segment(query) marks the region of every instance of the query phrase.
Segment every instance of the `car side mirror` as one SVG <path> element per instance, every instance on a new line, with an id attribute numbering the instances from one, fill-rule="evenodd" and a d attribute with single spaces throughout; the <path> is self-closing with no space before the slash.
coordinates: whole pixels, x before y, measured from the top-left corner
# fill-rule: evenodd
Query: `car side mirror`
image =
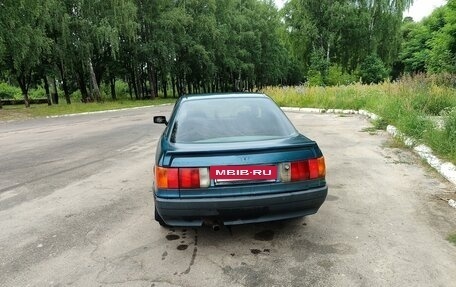
<path id="1" fill-rule="evenodd" d="M 168 121 L 167 121 L 165 116 L 154 116 L 153 119 L 154 123 L 159 124 L 163 124 L 167 125 L 168 123 Z"/>

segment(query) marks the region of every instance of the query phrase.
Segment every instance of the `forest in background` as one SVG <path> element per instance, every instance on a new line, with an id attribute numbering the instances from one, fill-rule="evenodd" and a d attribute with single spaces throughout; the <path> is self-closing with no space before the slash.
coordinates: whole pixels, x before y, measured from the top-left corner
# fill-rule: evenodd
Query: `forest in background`
<path id="1" fill-rule="evenodd" d="M 40 89 L 50 102 L 60 93 L 68 104 L 75 100 L 84 102 L 101 101 L 105 98 L 116 99 L 121 92 L 133 99 L 179 96 L 185 93 L 252 91 L 268 86 L 311 85 L 321 86 L 350 84 L 354 82 L 377 83 L 386 79 L 394 80 L 404 74 L 431 73 L 456 73 L 456 0 L 449 0 L 447 4 L 419 23 L 403 16 L 403 12 L 412 4 L 413 0 L 291 0 L 279 11 L 271 0 L 91 0 L 3 0 L 0 4 L 0 82 L 0 98 L 9 98 L 19 90 L 28 107 L 30 93 Z M 447 77 L 452 85 L 454 77 Z"/>

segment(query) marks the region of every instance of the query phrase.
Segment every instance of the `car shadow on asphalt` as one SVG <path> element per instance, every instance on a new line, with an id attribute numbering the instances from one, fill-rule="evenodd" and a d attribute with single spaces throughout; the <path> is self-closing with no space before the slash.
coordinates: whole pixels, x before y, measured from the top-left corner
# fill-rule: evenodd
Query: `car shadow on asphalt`
<path id="1" fill-rule="evenodd" d="M 262 223 L 227 226 L 221 226 L 220 230 L 216 231 L 209 227 L 205 226 L 194 228 L 184 228 L 180 227 L 176 228 L 165 228 L 163 234 L 168 241 L 177 241 L 181 243 L 175 247 L 179 250 L 184 250 L 193 245 L 202 247 L 205 246 L 212 246 L 218 248 L 229 247 L 233 242 L 249 244 L 260 243 L 269 243 L 274 247 L 281 241 L 291 237 L 295 237 L 305 230 L 307 225 L 307 217 L 302 218 Z M 254 254 L 264 252 L 259 249 L 252 248 L 251 252 Z M 189 239 L 193 239 L 190 245 Z M 266 247 L 266 253 L 268 251 Z"/>

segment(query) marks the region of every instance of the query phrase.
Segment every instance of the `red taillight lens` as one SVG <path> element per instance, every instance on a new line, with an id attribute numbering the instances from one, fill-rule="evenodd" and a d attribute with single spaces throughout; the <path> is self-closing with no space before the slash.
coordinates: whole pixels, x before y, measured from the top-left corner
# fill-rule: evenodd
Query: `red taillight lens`
<path id="1" fill-rule="evenodd" d="M 168 188 L 171 189 L 175 189 L 179 188 L 179 180 L 178 176 L 179 172 L 177 168 L 172 168 L 168 169 L 167 177 L 168 181 Z"/>
<path id="2" fill-rule="evenodd" d="M 182 188 L 199 188 L 200 184 L 199 169 L 191 168 L 180 168 L 179 171 L 179 187 Z"/>
<path id="3" fill-rule="evenodd" d="M 319 173 L 318 160 L 316 159 L 311 159 L 308 161 L 309 169 L 309 178 L 311 179 L 315 179 L 319 177 Z"/>
<path id="4" fill-rule="evenodd" d="M 285 163 L 281 165 L 282 169 L 280 177 L 282 181 L 298 181 L 314 179 L 321 178 L 325 177 L 326 171 L 324 157 L 319 158 L 299 161 L 289 163 Z M 283 167 L 286 166 L 291 166 L 290 171 Z"/>
<path id="5" fill-rule="evenodd" d="M 294 181 L 305 180 L 309 178 L 309 166 L 307 161 L 297 161 L 291 163 L 291 181 Z"/>
<path id="6" fill-rule="evenodd" d="M 208 168 L 167 168 L 156 166 L 155 169 L 155 180 L 157 188 L 164 189 L 176 189 L 183 188 L 181 189 L 204 188 L 210 186 L 210 181 Z"/>

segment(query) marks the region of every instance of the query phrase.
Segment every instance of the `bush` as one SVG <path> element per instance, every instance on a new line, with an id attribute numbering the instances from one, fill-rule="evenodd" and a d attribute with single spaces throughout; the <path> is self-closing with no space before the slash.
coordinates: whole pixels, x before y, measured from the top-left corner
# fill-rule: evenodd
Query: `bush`
<path id="1" fill-rule="evenodd" d="M 119 99 L 124 98 L 130 97 L 129 94 L 129 88 L 127 83 L 121 80 L 117 80 L 119 81 L 116 81 L 115 86 L 117 96 Z"/>
<path id="2" fill-rule="evenodd" d="M 311 55 L 311 64 L 309 68 L 308 75 L 308 84 L 311 86 L 316 86 L 327 85 L 327 80 L 329 65 L 331 64 L 327 60 L 324 51 L 319 50 L 317 51 L 313 51 Z"/>
<path id="3" fill-rule="evenodd" d="M 0 83 L 0 99 L 22 99 L 22 93 L 20 88 L 9 85 L 6 83 Z"/>
<path id="4" fill-rule="evenodd" d="M 117 80 L 115 83 L 115 87 L 116 95 L 117 99 L 124 99 L 129 97 L 129 93 L 128 84 L 121 80 Z M 111 99 L 111 89 L 110 84 L 106 83 L 105 83 L 101 85 L 100 89 L 104 98 L 107 99 Z"/>
<path id="5" fill-rule="evenodd" d="M 360 73 L 362 82 L 366 84 L 379 83 L 388 77 L 388 72 L 384 64 L 380 58 L 376 55 L 369 55 L 364 61 L 361 65 L 360 69 Z"/>
<path id="6" fill-rule="evenodd" d="M 70 95 L 70 97 L 73 102 L 77 102 L 80 103 L 82 98 L 82 96 L 80 90 L 78 90 L 74 92 Z M 60 98 L 61 97 L 64 97 L 64 93 L 62 92 L 63 93 L 59 93 Z M 64 98 L 61 99 L 64 100 Z"/>
<path id="7" fill-rule="evenodd" d="M 333 66 L 330 66 L 328 74 L 327 83 L 329 86 L 340 85 L 348 85 L 356 82 L 358 77 L 354 74 L 350 74 L 346 72 L 343 71 L 341 67 L 336 65 L 331 65 Z"/>
<path id="8" fill-rule="evenodd" d="M 29 97 L 32 99 L 41 99 L 46 98 L 46 93 L 44 88 L 40 87 L 39 87 L 35 89 L 31 89 L 29 92 Z"/>
<path id="9" fill-rule="evenodd" d="M 324 81 L 323 77 L 320 73 L 320 72 L 315 71 L 311 70 L 313 71 L 309 71 L 308 76 L 308 80 L 307 84 L 310 86 L 322 86 L 325 84 Z"/>

